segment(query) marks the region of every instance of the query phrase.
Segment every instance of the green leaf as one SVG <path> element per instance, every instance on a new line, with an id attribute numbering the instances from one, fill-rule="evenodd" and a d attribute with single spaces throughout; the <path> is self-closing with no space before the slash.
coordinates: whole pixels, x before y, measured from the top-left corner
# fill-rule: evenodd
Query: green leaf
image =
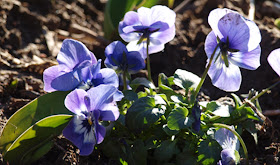
<path id="1" fill-rule="evenodd" d="M 135 78 L 130 84 L 130 86 L 134 89 L 135 89 L 140 85 L 142 85 L 149 88 L 154 89 L 156 88 L 153 83 L 148 80 L 145 78 Z"/>
<path id="2" fill-rule="evenodd" d="M 233 96 L 235 103 L 235 107 L 238 108 L 241 104 L 242 106 L 242 101 L 241 100 L 236 94 L 232 93 L 231 95 Z"/>
<path id="3" fill-rule="evenodd" d="M 163 141 L 159 147 L 155 149 L 154 156 L 159 162 L 168 162 L 173 156 L 174 155 L 178 154 L 180 152 L 176 144 L 177 144 L 175 139 L 175 141 L 168 140 L 164 140 L 166 141 Z"/>
<path id="4" fill-rule="evenodd" d="M 10 118 L 4 128 L 2 133 L 0 137 L 0 149 L 2 152 L 2 154 L 6 154 L 5 153 L 10 146 L 14 141 L 17 138 L 27 129 L 40 120 L 48 116 L 58 114 L 72 114 L 70 111 L 65 108 L 64 104 L 64 100 L 68 92 L 52 92 L 54 93 L 49 93 L 38 98 L 37 98 L 20 109 L 15 113 Z"/>
<path id="5" fill-rule="evenodd" d="M 129 129 L 135 130 L 142 129 L 146 123 L 148 125 L 151 124 L 152 124 L 159 120 L 159 118 L 163 115 L 165 111 L 159 107 L 156 107 L 155 100 L 155 98 L 151 97 L 143 97 L 134 102 L 130 108 L 128 110 L 126 116 L 126 123 Z"/>
<path id="6" fill-rule="evenodd" d="M 55 137 L 59 135 L 66 126 L 71 119 L 73 115 L 54 115 L 45 118 L 39 121 L 29 128 L 16 139 L 13 143 L 7 150 L 6 154 L 4 156 L 4 160 L 8 161 L 10 164 L 14 164 L 31 163 L 29 162 L 36 160 L 33 158 L 40 158 L 37 156 L 41 156 L 48 152 L 50 148 L 49 144 L 51 140 Z M 32 157 L 33 154 L 37 155 L 35 156 L 37 157 Z"/>
<path id="7" fill-rule="evenodd" d="M 173 83 L 174 77 L 167 77 L 164 73 L 160 73 L 158 77 L 158 86 L 163 85 L 167 86 L 168 87 L 172 87 L 170 86 L 174 85 L 174 81 Z"/>
<path id="8" fill-rule="evenodd" d="M 224 105 L 214 101 L 210 102 L 209 102 L 206 107 L 207 110 L 211 111 L 214 115 L 222 117 L 229 117 L 231 112 L 232 112 L 233 109 L 234 108 L 228 105 Z"/>
<path id="9" fill-rule="evenodd" d="M 133 144 L 128 152 L 132 155 L 128 161 L 128 164 L 141 165 L 146 165 L 147 163 L 147 157 L 148 153 L 144 145 L 143 141 L 140 140 L 136 140 Z"/>
<path id="10" fill-rule="evenodd" d="M 205 140 L 201 142 L 198 149 L 199 157 L 198 155 L 198 160 L 199 164 L 206 165 L 213 164 L 217 163 L 220 158 L 220 153 L 222 149 L 218 142 L 217 142 L 214 140 Z"/>
<path id="11" fill-rule="evenodd" d="M 172 136 L 177 134 L 180 132 L 177 130 L 171 130 L 167 125 L 166 123 L 164 126 L 163 124 L 163 129 L 164 131 L 167 135 Z"/>
<path id="12" fill-rule="evenodd" d="M 190 72 L 184 70 L 178 69 L 175 71 L 174 78 L 174 83 L 178 86 L 184 89 L 195 88 L 197 87 L 200 81 L 200 77 L 199 77 L 196 75 Z"/>
<path id="13" fill-rule="evenodd" d="M 256 145 L 257 143 L 258 145 L 257 131 L 255 123 L 251 120 L 246 120 L 246 121 L 242 123 L 243 128 L 245 128 L 253 137 Z"/>
<path id="14" fill-rule="evenodd" d="M 177 107 L 176 109 L 172 110 L 167 119 L 167 123 L 168 127 L 172 130 L 178 130 L 187 128 L 191 126 L 194 121 L 194 119 L 193 118 L 189 118 L 187 117 L 189 113 L 188 109 L 184 107 Z"/>
<path id="15" fill-rule="evenodd" d="M 197 155 L 195 155 L 189 152 L 183 152 L 179 153 L 176 157 L 176 165 L 196 165 L 197 163 Z"/>
<path id="16" fill-rule="evenodd" d="M 134 101 L 138 99 L 138 97 L 137 93 L 133 92 L 135 91 L 129 90 L 125 90 L 124 92 L 123 90 L 124 98 L 125 99 L 126 99 L 130 101 Z"/>

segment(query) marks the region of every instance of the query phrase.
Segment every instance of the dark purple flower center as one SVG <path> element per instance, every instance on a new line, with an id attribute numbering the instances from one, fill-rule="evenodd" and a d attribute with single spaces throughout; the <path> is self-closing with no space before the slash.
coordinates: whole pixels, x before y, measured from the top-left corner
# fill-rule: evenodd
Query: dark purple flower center
<path id="1" fill-rule="evenodd" d="M 82 123 L 83 127 L 85 127 L 87 131 L 87 132 L 91 132 L 89 131 L 95 126 L 94 122 L 95 123 L 94 117 L 92 112 L 86 112 L 85 111 L 81 112 L 85 115 L 85 118 Z"/>
<path id="2" fill-rule="evenodd" d="M 220 37 L 217 37 L 217 41 L 221 52 L 221 57 L 227 67 L 229 66 L 228 57 L 228 52 L 237 52 L 240 50 L 230 48 L 230 44 L 228 36 L 226 42 L 221 41 L 219 38 Z"/>

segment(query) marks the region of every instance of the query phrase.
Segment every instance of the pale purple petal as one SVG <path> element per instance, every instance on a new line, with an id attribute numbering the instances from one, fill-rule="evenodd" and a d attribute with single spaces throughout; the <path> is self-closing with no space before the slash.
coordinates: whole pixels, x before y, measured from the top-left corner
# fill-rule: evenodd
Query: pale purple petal
<path id="1" fill-rule="evenodd" d="M 108 102 L 108 100 L 113 101 L 112 99 L 114 95 L 117 90 L 117 88 L 111 85 L 106 85 L 102 84 L 100 85 L 95 87 L 88 90 L 87 92 L 90 98 L 92 98 L 91 101 L 91 110 L 95 110 L 100 108 L 104 105 L 103 104 Z"/>
<path id="2" fill-rule="evenodd" d="M 59 64 L 63 64 L 67 66 L 69 68 L 74 68 L 79 64 L 86 60 L 92 61 L 90 62 L 93 63 L 93 64 L 97 62 L 97 61 L 93 53 L 88 50 L 84 44 L 78 41 L 70 39 L 65 39 L 62 44 L 61 50 L 60 51 L 57 57 L 57 60 Z"/>
<path id="3" fill-rule="evenodd" d="M 173 25 L 173 26 L 164 31 L 155 32 L 150 35 L 150 42 L 156 45 L 164 44 L 172 40 L 175 36 L 175 25 Z"/>
<path id="4" fill-rule="evenodd" d="M 80 120 L 82 119 L 78 116 L 74 116 L 74 117 L 63 130 L 63 135 L 69 140 L 76 146 L 78 147 L 80 151 L 80 155 L 86 156 L 91 154 L 94 148 L 94 146 L 96 143 L 96 138 L 94 134 L 93 129 L 88 130 L 85 126 L 84 128 L 83 125 L 84 120 Z"/>
<path id="5" fill-rule="evenodd" d="M 57 77 L 51 81 L 51 87 L 57 91 L 69 91 L 74 89 L 78 86 L 80 82 L 78 74 L 76 71 L 71 71 L 73 72 L 69 72 L 64 74 Z"/>
<path id="6" fill-rule="evenodd" d="M 99 73 L 93 78 L 92 82 L 94 86 L 97 86 L 103 84 L 115 86 L 117 89 L 119 85 L 119 82 L 118 77 L 116 73 L 113 69 L 108 68 L 104 68 L 102 69 L 101 69 Z"/>
<path id="7" fill-rule="evenodd" d="M 141 36 L 137 33 L 132 33 L 133 29 L 133 26 L 141 25 L 141 22 L 139 20 L 138 15 L 137 13 L 133 11 L 130 11 L 126 13 L 124 17 L 124 20 L 119 23 L 119 27 L 118 30 L 121 37 L 124 41 L 129 42 L 135 40 L 139 40 Z M 125 31 L 123 30 L 126 29 Z"/>
<path id="8" fill-rule="evenodd" d="M 241 52 L 231 53 L 228 58 L 230 62 L 231 62 L 236 65 L 242 68 L 249 69 L 249 70 L 253 70 L 257 69 L 260 65 L 260 61 L 261 49 L 259 45 L 257 48 L 249 52 L 243 53 Z"/>
<path id="9" fill-rule="evenodd" d="M 57 90 L 55 89 L 51 86 L 52 81 L 59 76 L 60 76 L 70 71 L 68 69 L 66 66 L 62 65 L 55 65 L 57 66 L 53 66 L 46 69 L 43 74 L 44 88 L 45 91 L 48 92 L 52 92 Z"/>
<path id="10" fill-rule="evenodd" d="M 144 69 L 145 67 L 145 62 L 140 53 L 136 51 L 131 51 L 133 52 L 128 52 L 126 56 L 127 60 L 128 68 L 128 72 L 131 73 L 135 73 L 139 71 L 140 69 Z"/>
<path id="11" fill-rule="evenodd" d="M 207 36 L 205 42 L 205 51 L 208 58 L 209 59 L 214 51 L 217 45 L 217 38 L 214 32 L 215 31 L 211 31 Z M 215 53 L 215 55 L 213 59 L 216 59 L 217 55 L 219 55 L 220 51 L 220 48 L 218 47 Z"/>
<path id="12" fill-rule="evenodd" d="M 106 130 L 104 126 L 100 125 L 97 123 L 96 124 L 96 128 L 95 133 L 96 139 L 96 143 L 99 144 L 103 141 L 106 133 Z"/>
<path id="13" fill-rule="evenodd" d="M 139 17 L 140 22 L 145 26 L 149 26 L 156 22 L 164 22 L 168 24 L 169 26 L 170 27 L 174 25 L 175 21 L 176 15 L 174 11 L 165 6 L 160 5 L 156 5 L 149 9 L 149 8 L 142 7 L 137 10 Z"/>
<path id="14" fill-rule="evenodd" d="M 116 121 L 118 119 L 120 112 L 119 114 L 119 110 L 116 104 L 117 103 L 111 102 L 113 103 L 106 104 L 102 106 L 99 110 L 100 110 L 100 119 L 106 121 Z"/>
<path id="15" fill-rule="evenodd" d="M 252 51 L 253 50 L 257 48 L 255 47 L 258 47 L 261 41 L 261 35 L 260 31 L 258 27 L 255 23 L 255 22 L 252 21 L 245 18 L 242 18 L 246 20 L 246 23 L 250 31 L 249 34 L 250 36 L 248 44 L 248 51 Z"/>
<path id="16" fill-rule="evenodd" d="M 218 57 L 217 61 L 211 65 L 210 70 L 209 68 L 208 74 L 212 81 L 212 84 L 220 89 L 225 90 L 223 91 L 231 92 L 238 91 L 240 87 L 241 83 L 241 75 L 239 67 L 229 62 L 229 66 L 227 68 L 226 66 L 222 60 L 221 57 Z"/>
<path id="17" fill-rule="evenodd" d="M 68 94 L 65 99 L 65 107 L 72 112 L 79 115 L 82 112 L 88 112 L 90 109 L 90 101 L 88 97 L 88 95 L 86 91 L 81 89 L 75 89 L 75 90 Z"/>
<path id="18" fill-rule="evenodd" d="M 238 152 L 240 144 L 239 143 L 238 138 L 229 130 L 225 128 L 220 128 L 220 129 L 216 131 L 215 135 L 215 139 L 220 145 L 223 149 L 237 150 Z M 234 130 L 234 128 L 232 125 L 231 128 L 232 129 Z"/>
<path id="19" fill-rule="evenodd" d="M 143 59 L 146 59 L 147 57 L 147 43 L 148 42 L 144 41 L 139 44 L 136 43 L 139 41 L 133 41 L 131 42 L 127 45 L 128 52 L 129 51 L 138 51 L 141 55 Z M 151 54 L 159 52 L 163 50 L 164 48 L 164 44 L 158 45 L 156 45 L 151 42 L 150 41 L 149 48 L 149 54 Z"/>
<path id="20" fill-rule="evenodd" d="M 222 35 L 221 37 L 219 36 L 222 42 L 226 43 L 228 37 L 229 43 L 229 48 L 236 49 L 242 52 L 246 52 L 248 51 L 248 47 L 250 36 L 249 29 L 247 25 L 241 15 L 237 13 L 228 13 L 222 17 L 218 23 L 218 28 Z M 256 44 L 256 46 L 255 49 L 257 46 Z"/>
<path id="21" fill-rule="evenodd" d="M 229 149 L 225 149 L 221 151 L 222 165 L 232 165 L 236 164 L 235 161 L 235 150 Z"/>
<path id="22" fill-rule="evenodd" d="M 267 59 L 270 65 L 275 72 L 280 76 L 280 48 L 273 50 L 269 55 Z"/>
<path id="23" fill-rule="evenodd" d="M 208 18 L 208 22 L 215 34 L 220 38 L 224 37 L 223 36 L 219 30 L 218 25 L 219 20 L 225 15 L 228 13 L 232 13 L 232 12 L 236 13 L 236 12 L 229 9 L 224 8 L 224 9 L 217 8 L 217 9 L 212 10 L 209 15 Z"/>

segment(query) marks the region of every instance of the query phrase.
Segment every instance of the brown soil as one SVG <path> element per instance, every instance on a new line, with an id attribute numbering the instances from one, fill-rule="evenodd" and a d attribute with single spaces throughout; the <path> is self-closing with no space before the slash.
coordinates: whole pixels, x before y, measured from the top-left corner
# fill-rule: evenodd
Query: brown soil
<path id="1" fill-rule="evenodd" d="M 63 0 L 59 1 L 17 0 L 0 0 L 0 36 L 0 132 L 8 119 L 15 111 L 35 98 L 45 93 L 43 89 L 42 74 L 45 69 L 56 64 L 56 56 L 64 38 L 73 38 L 81 41 L 95 54 L 97 58 L 105 59 L 104 53 L 104 49 L 111 42 L 103 38 L 104 37 L 102 26 L 104 18 L 103 12 L 106 4 L 106 0 Z M 164 51 L 151 56 L 151 61 L 153 77 L 155 81 L 158 74 L 162 72 L 169 76 L 173 75 L 176 69 L 184 69 L 201 76 L 204 70 L 206 63 L 206 56 L 204 50 L 204 42 L 207 35 L 211 30 L 210 26 L 208 25 L 207 18 L 210 11 L 218 7 L 224 7 L 236 10 L 245 16 L 249 14 L 249 4 L 250 0 L 231 0 L 227 1 L 219 0 L 215 1 L 207 0 L 190 0 L 182 8 L 178 8 L 182 1 L 176 0 L 173 8 L 177 11 L 176 26 L 176 36 L 173 41 L 167 44 Z M 280 30 L 274 26 L 274 21 L 280 14 L 280 8 L 277 8 L 273 1 L 256 0 L 256 6 L 255 21 L 261 30 L 262 38 L 261 46 L 262 50 L 261 61 L 261 65 L 256 71 L 241 70 L 243 79 L 240 91 L 236 92 L 237 95 L 246 94 L 252 88 L 259 91 L 271 85 L 279 79 L 278 75 L 272 70 L 267 61 L 267 57 L 272 50 L 280 47 Z M 244 134 L 243 137 L 248 146 L 250 159 L 251 164 L 279 164 L 280 148 L 279 132 L 280 128 L 280 116 L 268 116 L 273 124 L 262 127 L 258 133 L 258 139 L 259 143 L 256 146 L 252 141 L 251 136 Z M 55 147 L 46 155 L 34 164 L 85 164 L 110 164 L 110 160 L 105 160 L 98 158 L 98 151 L 87 157 L 79 157 L 76 153 L 76 148 L 69 144 L 65 139 L 60 137 L 56 142 Z M 280 108 L 280 85 L 271 90 L 271 93 L 265 95 L 259 99 L 263 111 L 270 110 L 275 110 Z M 230 96 L 230 93 L 223 92 L 212 85 L 208 76 L 202 89 L 202 92 L 213 100 L 217 99 L 224 96 Z"/>

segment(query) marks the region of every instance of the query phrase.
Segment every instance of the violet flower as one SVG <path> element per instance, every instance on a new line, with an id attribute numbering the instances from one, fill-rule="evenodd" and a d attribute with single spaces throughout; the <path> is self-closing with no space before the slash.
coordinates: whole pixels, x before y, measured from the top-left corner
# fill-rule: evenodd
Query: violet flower
<path id="1" fill-rule="evenodd" d="M 118 78 L 114 70 L 107 68 L 101 70 L 101 60 L 97 61 L 93 53 L 88 50 L 84 44 L 78 41 L 70 39 L 65 39 L 62 44 L 62 47 L 57 57 L 57 62 L 58 60 L 59 65 L 53 66 L 45 70 L 43 74 L 44 86 L 44 90 L 48 92 L 59 91 L 68 91 L 72 90 L 76 88 L 81 88 L 86 90 L 93 86 L 96 86 L 102 84 L 110 84 L 118 87 Z"/>
<path id="2" fill-rule="evenodd" d="M 164 44 L 170 41 L 174 38 L 175 34 L 175 19 L 176 15 L 174 11 L 165 6 L 157 5 L 151 8 L 141 7 L 136 12 L 132 11 L 127 12 L 124 17 L 123 21 L 119 22 L 119 33 L 121 37 L 124 41 L 129 42 L 127 46 L 128 50 L 132 50 L 139 51 L 145 60 L 148 57 L 146 52 L 147 46 L 147 39 L 149 39 L 149 54 L 155 53 L 164 50 Z"/>
<path id="3" fill-rule="evenodd" d="M 145 68 L 145 62 L 140 53 L 136 51 L 128 51 L 126 47 L 122 42 L 118 41 L 114 41 L 106 47 L 105 52 L 105 54 L 106 58 L 104 64 L 105 62 L 106 67 L 114 69 L 116 72 L 123 73 L 135 73 L 139 71 L 141 69 Z"/>
<path id="4" fill-rule="evenodd" d="M 64 128 L 63 133 L 64 136 L 80 149 L 80 155 L 87 155 L 91 154 L 94 148 L 95 144 L 98 144 L 102 142 L 105 136 L 106 132 L 106 128 L 100 124 L 100 121 L 114 121 L 118 119 L 119 115 L 119 111 L 116 102 L 121 100 L 124 95 L 113 86 L 109 85 L 100 85 L 90 89 L 86 92 L 85 90 L 81 89 L 76 89 L 67 95 L 65 101 L 65 106 L 71 111 L 76 114 L 66 127 Z"/>
<path id="5" fill-rule="evenodd" d="M 228 9 L 216 9 L 211 11 L 208 18 L 208 21 L 212 29 L 212 30 L 208 35 L 205 42 L 205 51 L 207 55 L 208 59 L 208 64 L 211 56 L 217 46 L 218 46 L 210 68 L 208 74 L 212 81 L 213 85 L 225 91 L 235 91 L 239 90 L 241 82 L 241 75 L 239 67 L 251 70 L 257 69 L 260 65 L 260 57 L 261 49 L 259 44 L 261 40 L 260 32 L 256 24 L 252 21 L 246 19 L 236 12 Z"/>
<path id="6" fill-rule="evenodd" d="M 235 151 L 238 151 L 240 145 L 238 139 L 232 132 L 227 129 L 223 128 L 220 128 L 220 129 L 216 131 L 215 136 L 216 141 L 219 143 L 223 150 L 221 152 L 221 159 L 218 163 L 218 165 L 231 165 L 235 164 L 236 160 Z M 233 125 L 231 128 L 234 129 Z"/>
<path id="7" fill-rule="evenodd" d="M 270 65 L 276 73 L 280 76 L 280 48 L 273 50 L 269 55 L 267 59 Z"/>

